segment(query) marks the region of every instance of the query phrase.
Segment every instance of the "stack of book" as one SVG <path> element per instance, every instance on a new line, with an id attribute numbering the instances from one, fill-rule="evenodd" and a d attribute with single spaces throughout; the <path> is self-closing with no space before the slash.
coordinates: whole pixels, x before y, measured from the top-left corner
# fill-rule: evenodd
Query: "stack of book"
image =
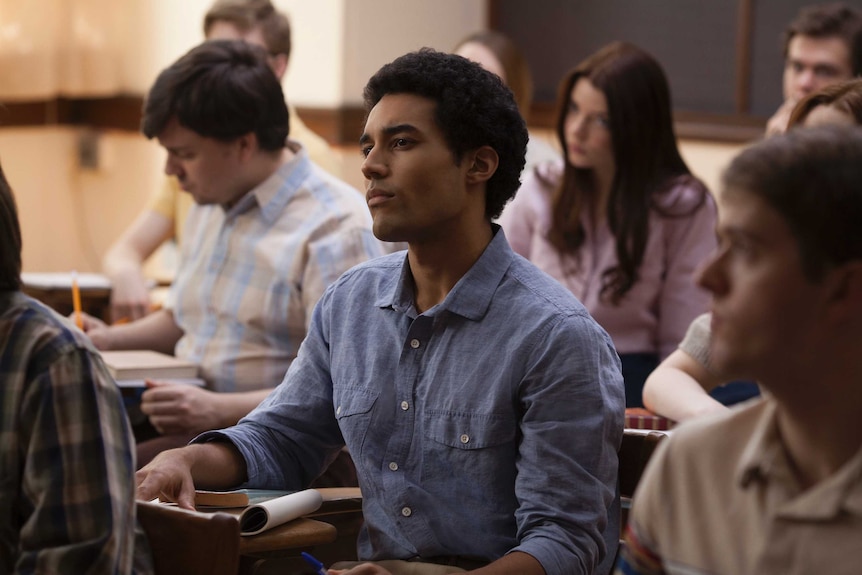
<path id="1" fill-rule="evenodd" d="M 150 379 L 164 381 L 190 380 L 190 384 L 197 382 L 198 370 L 197 364 L 158 352 L 146 350 L 123 350 L 121 351 L 101 351 L 102 358 L 111 374 L 117 382 L 120 387 L 144 387 L 144 379 Z"/>
<path id="2" fill-rule="evenodd" d="M 146 388 L 145 380 L 162 381 L 200 386 L 204 386 L 205 382 L 198 377 L 198 368 L 196 364 L 162 353 L 146 350 L 124 350 L 120 351 L 102 351 L 101 356 L 108 370 L 112 375 L 121 391 L 128 416 L 133 426 L 145 421 L 146 417 L 140 410 L 141 397 Z"/>

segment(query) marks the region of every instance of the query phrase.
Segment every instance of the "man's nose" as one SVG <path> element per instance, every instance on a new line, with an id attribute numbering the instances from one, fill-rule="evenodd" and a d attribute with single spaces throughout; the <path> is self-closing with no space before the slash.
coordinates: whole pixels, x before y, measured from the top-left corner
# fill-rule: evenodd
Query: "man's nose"
<path id="1" fill-rule="evenodd" d="M 805 69 L 798 73 L 795 84 L 800 96 L 805 96 L 816 90 L 816 81 L 816 76 L 813 70 L 809 69 Z"/>
<path id="2" fill-rule="evenodd" d="M 382 153 L 377 152 L 372 148 L 363 161 L 361 167 L 361 172 L 366 179 L 374 179 L 384 177 L 388 169 L 382 157 Z"/>

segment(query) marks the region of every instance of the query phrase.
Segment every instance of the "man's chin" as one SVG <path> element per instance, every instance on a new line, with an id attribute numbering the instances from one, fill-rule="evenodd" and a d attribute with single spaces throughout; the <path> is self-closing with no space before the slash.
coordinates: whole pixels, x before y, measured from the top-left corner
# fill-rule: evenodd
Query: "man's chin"
<path id="1" fill-rule="evenodd" d="M 397 229 L 393 228 L 390 226 L 379 225 L 375 222 L 372 228 L 372 232 L 377 239 L 383 242 L 388 242 L 392 243 L 406 241 L 405 234 Z"/>
<path id="2" fill-rule="evenodd" d="M 748 377 L 747 371 L 749 367 L 749 363 L 743 355 L 732 349 L 713 342 L 710 348 L 710 367 L 713 372 L 719 374 L 725 382 L 738 379 L 744 379 Z"/>

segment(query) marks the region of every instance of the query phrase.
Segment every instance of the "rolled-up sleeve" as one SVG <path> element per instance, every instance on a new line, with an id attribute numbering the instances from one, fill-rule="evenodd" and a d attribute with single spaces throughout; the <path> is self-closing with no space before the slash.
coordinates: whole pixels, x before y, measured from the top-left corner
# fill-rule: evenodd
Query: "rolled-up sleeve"
<path id="1" fill-rule="evenodd" d="M 566 317 L 545 334 L 536 334 L 536 350 L 521 389 L 522 418 L 516 493 L 520 505 L 516 513 L 519 544 L 513 551 L 523 551 L 539 559 L 547 573 L 591 573 L 609 552 L 614 554 L 617 532 L 610 539 L 607 534 L 609 521 L 618 526 L 617 518 L 609 517 L 609 510 L 614 510 L 618 464 L 617 454 L 622 434 L 625 402 L 618 357 L 606 335 L 584 316 Z"/>

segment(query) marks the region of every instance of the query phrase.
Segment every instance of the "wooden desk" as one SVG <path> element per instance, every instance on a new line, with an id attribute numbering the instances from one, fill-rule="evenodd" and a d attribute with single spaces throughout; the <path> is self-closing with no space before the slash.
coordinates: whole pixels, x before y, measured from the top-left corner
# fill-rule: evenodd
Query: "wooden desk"
<path id="1" fill-rule="evenodd" d="M 300 551 L 318 545 L 334 542 L 337 537 L 337 529 L 331 524 L 303 517 L 252 536 L 241 536 L 240 547 L 240 553 L 243 558 L 264 558 L 299 555 Z"/>
<path id="2" fill-rule="evenodd" d="M 311 552 L 326 565 L 342 560 L 356 560 L 356 538 L 362 522 L 362 498 L 359 488 L 319 488 L 324 500 L 320 509 L 307 516 L 254 536 L 242 537 L 240 544 L 241 564 L 240 575 L 277 574 L 307 570 L 307 565 L 298 557 L 303 550 Z"/>
<path id="3" fill-rule="evenodd" d="M 73 307 L 71 290 L 67 288 L 45 288 L 25 285 L 21 286 L 24 293 L 40 301 L 60 314 L 67 317 L 73 312 Z M 110 322 L 110 288 L 89 288 L 81 290 L 81 302 L 83 311 L 106 322 Z"/>

